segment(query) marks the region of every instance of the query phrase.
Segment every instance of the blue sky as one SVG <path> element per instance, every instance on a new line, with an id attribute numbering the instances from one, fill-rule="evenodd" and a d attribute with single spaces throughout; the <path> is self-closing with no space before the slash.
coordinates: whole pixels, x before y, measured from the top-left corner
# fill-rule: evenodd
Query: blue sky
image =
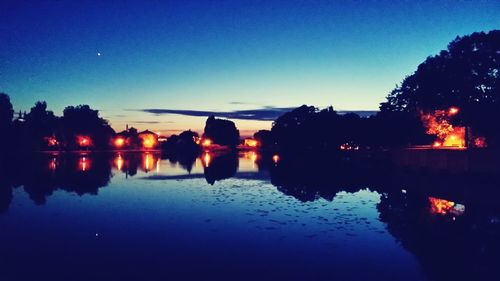
<path id="1" fill-rule="evenodd" d="M 0 90 L 9 94 L 16 109 L 28 110 L 38 99 L 47 101 L 50 109 L 59 114 L 66 105 L 87 104 L 101 111 L 101 115 L 110 120 L 115 129 L 120 130 L 128 123 L 141 129 L 147 128 L 167 133 L 188 128 L 202 130 L 205 117 L 151 112 L 147 109 L 217 111 L 253 110 L 272 107 L 283 108 L 308 104 L 323 107 L 331 105 L 340 110 L 374 110 L 396 84 L 413 71 L 426 57 L 437 53 L 457 36 L 500 28 L 500 6 L 497 1 L 234 1 L 34 1 L 1 1 L 0 9 Z M 267 120 L 234 120 L 242 131 L 269 128 L 271 123 Z"/>

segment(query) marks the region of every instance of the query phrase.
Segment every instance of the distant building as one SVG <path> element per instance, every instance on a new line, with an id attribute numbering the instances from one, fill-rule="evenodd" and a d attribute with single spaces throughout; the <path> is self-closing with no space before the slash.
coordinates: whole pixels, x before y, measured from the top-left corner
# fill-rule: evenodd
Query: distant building
<path id="1" fill-rule="evenodd" d="M 143 149 L 154 149 L 158 147 L 158 135 L 155 133 L 151 131 L 147 130 L 141 132 L 137 135 L 141 143 Z"/>

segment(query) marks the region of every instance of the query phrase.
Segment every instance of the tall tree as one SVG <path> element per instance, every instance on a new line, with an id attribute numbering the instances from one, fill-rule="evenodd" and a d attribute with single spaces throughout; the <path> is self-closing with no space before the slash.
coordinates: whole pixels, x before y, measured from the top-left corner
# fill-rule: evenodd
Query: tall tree
<path id="1" fill-rule="evenodd" d="M 62 125 L 62 134 L 66 143 L 68 143 L 71 148 L 76 146 L 75 139 L 77 135 L 87 135 L 92 139 L 92 143 L 98 148 L 106 148 L 109 144 L 109 140 L 114 133 L 114 131 L 109 124 L 108 121 L 100 117 L 98 110 L 93 110 L 87 105 L 80 105 L 76 106 L 69 106 L 64 109 L 63 116 L 61 121 Z"/>
<path id="2" fill-rule="evenodd" d="M 27 146 L 31 148 L 38 149 L 43 148 L 47 146 L 47 137 L 55 136 L 58 128 L 58 119 L 53 112 L 47 110 L 47 105 L 45 101 L 38 101 L 35 105 L 25 117 L 24 136 L 23 141 Z"/>
<path id="3" fill-rule="evenodd" d="M 0 93 L 0 130 L 2 131 L 7 130 L 10 126 L 12 122 L 14 111 L 11 103 L 10 98 L 7 94 L 3 93 Z"/>
<path id="4" fill-rule="evenodd" d="M 10 132 L 12 132 L 12 122 L 14 111 L 8 95 L 4 93 L 0 93 L 0 131 L 2 135 L 0 138 L 0 151 L 10 144 L 11 142 Z"/>
<path id="5" fill-rule="evenodd" d="M 229 120 L 221 119 L 217 119 L 213 116 L 211 116 L 207 119 L 206 123 L 203 136 L 212 140 L 216 144 L 227 146 L 231 146 L 233 147 L 238 145 L 240 141 L 240 137 L 239 132 L 236 127 L 234 122 Z"/>
<path id="6" fill-rule="evenodd" d="M 388 95 L 386 102 L 381 103 L 380 108 L 382 112 L 405 112 L 417 114 L 421 111 L 429 112 L 440 109 L 446 109 L 452 106 L 460 107 L 460 113 L 455 120 L 458 124 L 470 126 L 476 134 L 483 134 L 490 139 L 490 143 L 500 143 L 500 122 L 491 122 L 498 119 L 500 107 L 500 30 L 494 30 L 487 33 L 481 32 L 457 38 L 451 42 L 446 50 L 441 51 L 438 55 L 429 57 L 419 66 L 416 72 L 406 77 L 401 84 Z"/>

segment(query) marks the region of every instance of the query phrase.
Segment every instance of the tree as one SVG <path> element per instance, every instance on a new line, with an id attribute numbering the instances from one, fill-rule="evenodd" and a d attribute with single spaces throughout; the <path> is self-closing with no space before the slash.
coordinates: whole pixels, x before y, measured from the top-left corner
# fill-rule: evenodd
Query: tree
<path id="1" fill-rule="evenodd" d="M 222 119 L 217 119 L 213 116 L 211 116 L 207 119 L 204 131 L 203 137 L 211 139 L 213 143 L 221 145 L 234 147 L 238 145 L 240 141 L 240 137 L 239 133 L 233 121 Z"/>
<path id="2" fill-rule="evenodd" d="M 109 140 L 115 133 L 109 124 L 108 121 L 100 117 L 98 110 L 93 110 L 87 105 L 78 105 L 77 107 L 69 106 L 64 109 L 61 121 L 62 127 L 62 135 L 66 143 L 69 144 L 69 148 L 77 148 L 76 137 L 79 135 L 86 135 L 90 137 L 94 146 L 97 148 L 107 148 L 109 144 Z"/>
<path id="3" fill-rule="evenodd" d="M 53 112 L 47 110 L 47 105 L 45 101 L 38 101 L 31 109 L 29 113 L 25 115 L 25 122 L 23 130 L 24 133 L 23 142 L 27 147 L 35 149 L 44 149 L 47 145 L 47 138 L 55 136 L 57 132 L 58 126 L 58 119 Z"/>
<path id="4" fill-rule="evenodd" d="M 270 130 L 260 130 L 254 134 L 253 137 L 253 138 L 259 142 L 261 147 L 267 148 L 272 147 L 275 143 L 275 141 L 273 135 Z"/>
<path id="5" fill-rule="evenodd" d="M 8 95 L 4 93 L 0 93 L 0 132 L 2 133 L 2 137 L 0 139 L 0 150 L 7 146 L 11 143 L 11 138 L 10 138 L 12 130 L 12 122 L 14 111 Z"/>
<path id="6" fill-rule="evenodd" d="M 5 130 L 9 129 L 10 126 L 12 122 L 14 111 L 11 103 L 10 98 L 7 94 L 3 93 L 0 93 L 0 131 L 4 132 Z"/>
<path id="7" fill-rule="evenodd" d="M 279 147 L 285 149 L 294 149 L 299 148 L 318 149 L 337 148 L 343 139 L 343 132 L 339 131 L 339 116 L 332 106 L 319 111 L 315 106 L 303 105 L 281 116 L 273 123 L 271 131 L 276 142 Z"/>
<path id="8" fill-rule="evenodd" d="M 500 122 L 490 122 L 498 119 L 497 114 L 500 110 L 500 30 L 494 30 L 487 33 L 481 32 L 457 38 L 451 42 L 446 50 L 441 51 L 438 55 L 429 57 L 418 67 L 416 72 L 406 77 L 401 84 L 394 89 L 388 96 L 386 102 L 381 103 L 381 112 L 404 112 L 415 115 L 420 115 L 420 111 L 429 112 L 436 110 L 443 110 L 455 106 L 460 108 L 460 113 L 455 119 L 458 124 L 472 127 L 473 131 L 477 134 L 483 134 L 489 139 L 488 143 L 500 144 Z"/>

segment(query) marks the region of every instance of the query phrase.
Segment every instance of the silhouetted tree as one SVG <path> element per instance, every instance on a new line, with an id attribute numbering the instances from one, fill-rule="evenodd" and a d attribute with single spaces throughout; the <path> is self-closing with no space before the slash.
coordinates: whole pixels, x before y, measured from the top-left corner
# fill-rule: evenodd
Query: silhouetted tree
<path id="1" fill-rule="evenodd" d="M 380 108 L 382 113 L 391 112 L 404 112 L 415 115 L 422 111 L 431 111 L 439 109 L 446 109 L 452 106 L 458 106 L 461 110 L 455 119 L 458 124 L 471 126 L 475 133 L 486 136 L 489 144 L 500 144 L 500 122 L 496 122 L 500 108 L 500 30 L 494 30 L 487 33 L 482 32 L 456 38 L 448 46 L 447 50 L 441 51 L 438 55 L 429 57 L 419 66 L 416 72 L 406 77 L 401 84 L 388 95 L 387 101 L 381 104 Z"/>
<path id="2" fill-rule="evenodd" d="M 324 149 L 337 148 L 344 138 L 339 126 L 339 116 L 335 110 L 331 107 L 321 110 L 311 106 L 304 105 L 279 117 L 273 124 L 271 131 L 276 142 L 282 149 L 295 149 L 299 148 L 314 149 Z"/>
<path id="3" fill-rule="evenodd" d="M 42 149 L 47 147 L 47 137 L 55 137 L 57 133 L 58 127 L 58 119 L 52 111 L 47 111 L 47 106 L 46 102 L 39 101 L 31 109 L 29 113 L 24 116 L 25 121 L 23 127 L 23 142 L 26 147 L 32 149 Z"/>
<path id="4" fill-rule="evenodd" d="M 239 165 L 237 152 L 230 152 L 232 153 L 220 154 L 212 154 L 211 159 L 209 165 L 204 167 L 204 175 L 207 182 L 212 185 L 217 181 L 233 177 L 236 173 Z"/>
<path id="5" fill-rule="evenodd" d="M 222 119 L 217 119 L 213 116 L 210 116 L 207 120 L 203 136 L 212 140 L 216 144 L 234 147 L 238 145 L 240 141 L 240 137 L 239 133 L 233 121 Z"/>
<path id="6" fill-rule="evenodd" d="M 107 148 L 109 144 L 109 140 L 115 133 L 108 123 L 108 121 L 100 117 L 99 116 L 98 110 L 93 110 L 87 105 L 80 105 L 75 107 L 71 106 L 66 107 L 63 112 L 63 116 L 61 120 L 62 126 L 62 134 L 65 141 L 71 149 L 77 147 L 76 140 L 76 135 L 87 135 L 92 138 L 92 142 L 96 148 Z"/>
<path id="7" fill-rule="evenodd" d="M 275 145 L 275 142 L 274 137 L 270 130 L 260 130 L 254 134 L 253 138 L 259 142 L 262 147 L 266 148 Z"/>
<path id="8" fill-rule="evenodd" d="M 168 138 L 166 142 L 162 145 L 162 149 L 166 150 L 168 154 L 168 158 L 177 160 L 178 159 L 184 163 L 192 163 L 192 160 L 196 158 L 200 151 L 200 146 L 196 143 L 195 139 L 198 138 L 198 133 L 188 130 L 183 132 L 179 135 L 173 135 Z"/>
<path id="9" fill-rule="evenodd" d="M 8 144 L 10 138 L 8 138 L 11 127 L 14 111 L 8 95 L 4 93 L 0 93 L 0 132 L 2 132 L 3 137 L 0 137 L 0 147 L 3 147 Z"/>

